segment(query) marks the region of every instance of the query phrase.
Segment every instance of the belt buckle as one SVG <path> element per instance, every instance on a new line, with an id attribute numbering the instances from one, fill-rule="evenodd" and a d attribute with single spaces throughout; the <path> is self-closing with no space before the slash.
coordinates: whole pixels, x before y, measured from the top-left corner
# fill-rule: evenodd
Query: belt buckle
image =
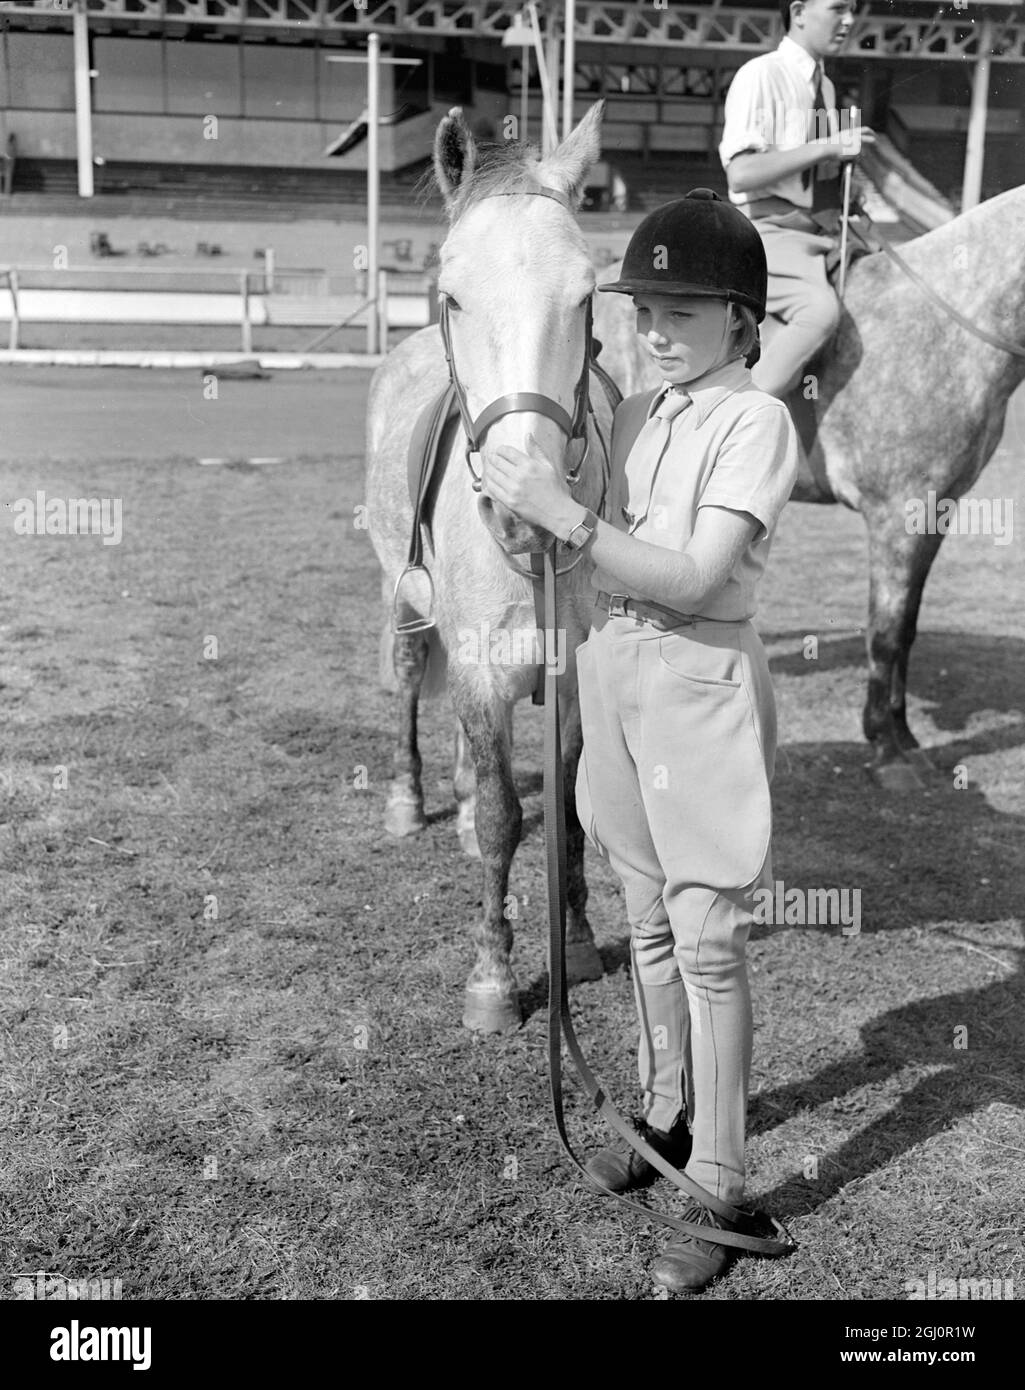
<path id="1" fill-rule="evenodd" d="M 624 617 L 629 616 L 626 612 L 625 605 L 629 600 L 630 595 L 622 594 L 611 594 L 609 597 L 608 612 L 608 617 Z"/>

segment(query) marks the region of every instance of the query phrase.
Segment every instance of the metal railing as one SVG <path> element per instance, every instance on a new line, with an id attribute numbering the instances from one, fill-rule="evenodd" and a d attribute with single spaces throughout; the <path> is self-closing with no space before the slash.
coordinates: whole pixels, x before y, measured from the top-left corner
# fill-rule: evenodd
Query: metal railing
<path id="1" fill-rule="evenodd" d="M 0 316 L 9 318 L 8 347 L 17 351 L 25 322 L 239 325 L 242 352 L 253 352 L 253 327 L 315 327 L 321 330 L 305 351 L 312 351 L 337 332 L 376 313 L 380 350 L 386 351 L 389 327 L 415 327 L 431 315 L 433 275 L 418 270 L 380 269 L 376 299 L 371 295 L 367 272 L 336 273 L 316 268 L 277 268 L 269 256 L 262 268 L 225 267 L 95 266 L 61 267 L 33 264 L 0 266 Z M 404 304 L 397 320 L 392 312 L 397 291 Z M 425 299 L 429 308 L 418 311 L 412 301 Z"/>

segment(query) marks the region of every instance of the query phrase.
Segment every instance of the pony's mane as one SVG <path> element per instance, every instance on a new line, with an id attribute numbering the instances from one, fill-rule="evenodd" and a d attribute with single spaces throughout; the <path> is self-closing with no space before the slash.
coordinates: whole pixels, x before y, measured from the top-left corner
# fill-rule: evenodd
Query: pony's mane
<path id="1" fill-rule="evenodd" d="M 542 185 L 537 173 L 540 163 L 540 154 L 536 145 L 522 140 L 495 143 L 477 144 L 475 165 L 471 176 L 461 184 L 454 198 L 451 221 L 456 222 L 471 206 L 485 198 L 499 194 L 533 190 Z M 429 196 L 440 189 L 433 167 L 425 173 L 422 186 L 424 194 Z"/>

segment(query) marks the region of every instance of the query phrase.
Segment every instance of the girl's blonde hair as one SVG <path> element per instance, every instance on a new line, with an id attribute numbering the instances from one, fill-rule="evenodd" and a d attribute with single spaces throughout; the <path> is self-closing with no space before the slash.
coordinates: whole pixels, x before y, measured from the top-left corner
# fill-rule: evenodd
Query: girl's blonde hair
<path id="1" fill-rule="evenodd" d="M 744 357 L 746 366 L 753 367 L 760 357 L 760 339 L 758 323 L 754 312 L 749 306 L 733 303 L 732 306 L 738 323 L 734 330 L 734 339 L 733 348 L 737 355 Z"/>

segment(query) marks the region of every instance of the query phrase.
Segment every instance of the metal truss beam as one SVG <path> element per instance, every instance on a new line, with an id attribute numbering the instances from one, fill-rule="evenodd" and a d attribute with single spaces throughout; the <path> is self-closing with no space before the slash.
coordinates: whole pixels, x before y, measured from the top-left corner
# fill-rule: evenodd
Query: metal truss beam
<path id="1" fill-rule="evenodd" d="M 519 6 L 518 0 L 85 0 L 90 19 L 112 27 L 180 31 L 183 26 L 293 37 L 357 37 L 374 32 L 415 44 L 417 35 L 500 39 Z M 782 31 L 776 11 L 673 3 L 664 10 L 606 0 L 577 0 L 577 44 L 633 46 L 664 50 L 683 49 L 752 55 L 775 47 Z M 962 61 L 977 58 L 979 25 L 968 15 L 939 18 L 939 6 L 934 17 L 900 18 L 864 11 L 856 20 L 849 43 L 841 57 L 861 59 Z M 27 28 L 68 25 L 75 0 L 1 0 L 0 13 Z M 992 62 L 1025 62 L 1025 20 L 1011 13 L 1006 18 L 994 17 Z"/>

